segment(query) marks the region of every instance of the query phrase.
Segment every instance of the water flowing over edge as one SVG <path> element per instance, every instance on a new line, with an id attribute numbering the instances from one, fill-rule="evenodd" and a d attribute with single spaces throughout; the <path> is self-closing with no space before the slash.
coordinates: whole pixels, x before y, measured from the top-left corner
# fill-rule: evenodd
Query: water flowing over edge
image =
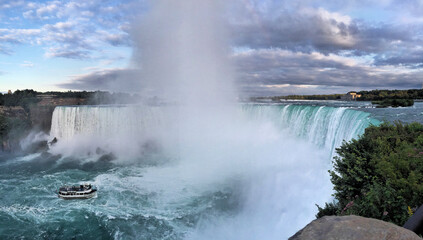
<path id="1" fill-rule="evenodd" d="M 37 232 L 35 238 L 40 239 L 48 237 L 69 238 L 83 225 L 89 232 L 78 232 L 88 239 L 104 238 L 115 239 L 286 239 L 314 218 L 316 210 L 315 203 L 320 204 L 330 200 L 331 186 L 327 172 L 334 148 L 342 142 L 362 133 L 369 124 L 378 124 L 365 113 L 343 108 L 290 105 L 264 105 L 246 104 L 239 107 L 237 112 L 228 118 L 220 119 L 211 115 L 199 120 L 208 119 L 205 124 L 178 116 L 182 110 L 168 106 L 147 107 L 143 106 L 82 106 L 58 107 L 53 114 L 51 137 L 56 136 L 59 140 L 50 152 L 60 154 L 62 158 L 45 159 L 38 154 L 14 160 L 13 172 L 21 172 L 19 181 L 10 176 L 3 179 L 0 191 L 7 191 L 0 217 L 7 219 L 13 226 L 8 233 L 29 236 L 28 232 Z M 50 190 L 63 184 L 83 181 L 90 181 L 99 188 L 98 198 L 76 204 L 56 199 Z M 111 163 L 101 160 L 100 156 L 110 151 L 116 154 L 117 159 Z M 9 174 L 5 164 L 2 176 Z M 138 158 L 127 163 L 121 159 Z M 168 157 L 163 163 L 156 160 Z M 36 195 L 23 194 L 36 191 Z"/>
<path id="2" fill-rule="evenodd" d="M 51 131 L 50 136 L 67 141 L 77 136 L 84 138 L 99 137 L 96 141 L 101 145 L 102 138 L 114 139 L 118 138 L 126 144 L 131 145 L 128 141 L 141 145 L 144 140 L 156 138 L 159 134 L 162 140 L 170 137 L 178 126 L 175 126 L 178 112 L 168 107 L 124 106 L 117 107 L 99 106 L 66 106 L 56 108 L 53 113 Z M 241 107 L 242 121 L 272 122 L 277 130 L 310 142 L 331 152 L 332 157 L 336 147 L 340 146 L 343 140 L 348 141 L 359 136 L 371 124 L 378 125 L 380 121 L 370 118 L 370 113 L 343 108 L 338 108 L 322 106 L 292 105 L 266 105 L 246 104 Z M 159 130 L 166 129 L 167 133 Z M 103 143 L 109 146 L 111 143 Z"/>

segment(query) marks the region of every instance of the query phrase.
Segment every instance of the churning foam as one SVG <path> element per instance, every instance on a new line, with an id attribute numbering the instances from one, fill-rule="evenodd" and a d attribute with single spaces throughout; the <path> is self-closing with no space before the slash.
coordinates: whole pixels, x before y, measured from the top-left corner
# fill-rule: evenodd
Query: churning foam
<path id="1" fill-rule="evenodd" d="M 348 140 L 361 134 L 372 121 L 367 113 L 341 108 L 288 105 L 283 106 L 243 105 L 238 108 L 235 114 L 236 118 L 223 121 L 204 121 L 199 126 L 197 121 L 187 121 L 182 124 L 176 120 L 172 121 L 172 114 L 178 115 L 180 107 L 174 106 L 161 106 L 157 107 L 135 106 L 107 107 L 103 106 L 57 107 L 53 115 L 51 137 L 57 137 L 59 141 L 52 151 L 57 153 L 69 150 L 68 154 L 81 154 L 85 150 L 91 153 L 99 147 L 115 153 L 118 157 L 127 158 L 129 153 L 132 158 L 141 158 L 147 143 L 156 143 L 162 156 L 173 160 L 167 164 L 150 167 L 139 181 L 140 188 L 145 190 L 151 183 L 150 190 L 164 193 L 163 197 L 178 196 L 182 198 L 188 189 L 210 189 L 217 190 L 228 185 L 236 192 L 239 208 L 235 214 L 224 216 L 203 216 L 197 225 L 196 229 L 188 234 L 186 238 L 199 239 L 255 239 L 259 238 L 276 239 L 287 237 L 313 219 L 316 209 L 314 203 L 322 204 L 330 199 L 331 187 L 327 171 L 330 167 L 330 162 L 334 147 L 338 146 L 343 139 Z M 133 137 L 122 139 L 121 135 Z M 167 177 L 159 177 L 165 172 Z M 166 183 L 171 178 L 172 184 Z M 192 190 L 195 196 L 197 190 Z M 87 137 L 86 141 L 80 140 Z"/>

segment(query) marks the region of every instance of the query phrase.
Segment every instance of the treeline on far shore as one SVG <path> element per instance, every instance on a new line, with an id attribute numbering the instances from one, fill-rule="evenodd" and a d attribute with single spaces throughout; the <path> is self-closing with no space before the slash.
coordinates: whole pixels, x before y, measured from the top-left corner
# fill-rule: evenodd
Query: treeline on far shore
<path id="1" fill-rule="evenodd" d="M 93 105 L 102 104 L 123 104 L 134 103 L 139 101 L 140 97 L 138 94 L 118 93 L 112 93 L 104 91 L 74 91 L 60 92 L 56 91 L 42 92 L 38 92 L 31 89 L 26 89 L 24 90 L 16 90 L 15 92 L 11 93 L 4 94 L 0 93 L 0 106 L 20 106 L 27 110 L 31 104 L 36 104 L 44 98 L 58 99 L 63 98 L 68 98 L 85 99 L 85 104 Z"/>
<path id="2" fill-rule="evenodd" d="M 382 101 L 388 99 L 423 99 L 423 89 L 411 89 L 407 90 L 379 90 L 363 91 L 355 92 L 361 96 L 356 99 L 358 101 Z M 341 97 L 346 94 L 329 94 L 327 95 L 293 95 L 283 96 L 261 97 L 255 97 L 251 100 L 258 100 L 269 99 L 273 101 L 286 100 L 341 100 Z"/>
<path id="3" fill-rule="evenodd" d="M 359 101 L 379 101 L 387 99 L 423 99 L 423 89 L 411 89 L 407 90 L 381 90 L 361 91 L 356 93 L 361 95 L 362 96 L 356 99 Z"/>
<path id="4" fill-rule="evenodd" d="M 269 99 L 273 101 L 278 101 L 282 99 L 287 100 L 340 100 L 341 98 L 344 94 L 330 94 L 328 95 L 294 95 L 282 96 L 262 97 L 254 97 L 250 99 L 254 101 L 257 100 Z"/>

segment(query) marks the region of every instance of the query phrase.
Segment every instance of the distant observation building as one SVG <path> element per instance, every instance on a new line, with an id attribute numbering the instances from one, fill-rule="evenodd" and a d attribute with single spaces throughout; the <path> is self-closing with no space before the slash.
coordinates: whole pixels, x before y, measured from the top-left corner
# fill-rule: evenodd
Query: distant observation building
<path id="1" fill-rule="evenodd" d="M 356 101 L 358 97 L 359 99 L 361 96 L 361 94 L 357 94 L 357 92 L 349 92 L 343 96 L 341 96 L 341 100 L 348 101 Z"/>

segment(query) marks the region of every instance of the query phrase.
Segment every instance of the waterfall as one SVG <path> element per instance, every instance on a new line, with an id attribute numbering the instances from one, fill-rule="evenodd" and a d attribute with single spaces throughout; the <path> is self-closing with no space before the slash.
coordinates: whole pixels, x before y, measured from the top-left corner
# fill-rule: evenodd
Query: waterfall
<path id="1" fill-rule="evenodd" d="M 161 204 L 151 214 L 157 214 L 156 210 L 176 208 L 177 216 L 171 214 L 167 219 L 174 224 L 180 217 L 193 211 L 192 201 L 198 202 L 200 211 L 194 228 L 183 226 L 177 230 L 184 233 L 188 239 L 286 239 L 312 220 L 317 210 L 315 204 L 321 205 L 331 200 L 332 187 L 328 172 L 334 151 L 343 141 L 358 137 L 371 124 L 379 124 L 367 113 L 346 108 L 303 105 L 274 105 L 242 104 L 231 114 L 216 117 L 213 111 L 208 115 L 206 106 L 202 111 L 203 115 L 186 115 L 183 106 L 80 106 L 58 107 L 54 110 L 50 135 L 59 139 L 51 151 L 64 155 L 76 156 L 80 154 L 90 157 L 100 148 L 117 156 L 118 160 L 128 158 L 153 161 L 153 166 L 130 164 L 135 173 L 130 184 L 122 180 L 119 184 L 128 184 L 127 188 L 139 187 L 139 193 L 152 192 L 158 199 L 148 204 Z M 213 198 L 206 197 L 211 193 L 225 197 L 219 200 L 224 208 L 213 206 Z M 156 144 L 160 154 L 152 156 L 142 154 Z M 111 182 L 100 177 L 97 183 L 108 189 Z M 103 177 L 108 180 L 110 176 L 119 179 L 114 173 L 105 173 Z M 154 162 L 164 157 L 168 157 L 162 162 Z"/>
<path id="2" fill-rule="evenodd" d="M 244 111 L 248 112 L 250 117 L 260 121 L 269 120 L 271 121 L 282 130 L 286 130 L 291 134 L 295 136 L 308 141 L 333 153 L 336 147 L 340 146 L 344 140 L 348 141 L 364 133 L 365 128 L 371 125 L 377 125 L 380 123 L 378 120 L 371 118 L 369 113 L 354 110 L 342 107 L 313 106 L 307 105 L 260 105 L 253 104 L 244 106 Z"/>
<path id="3" fill-rule="evenodd" d="M 128 106 L 57 106 L 53 112 L 51 130 L 50 135 L 62 140 L 68 140 L 77 135 L 94 135 L 107 138 L 117 136 L 128 136 L 147 135 L 151 133 L 153 129 L 166 125 L 165 120 L 168 119 L 163 116 L 164 112 L 156 107 Z"/>
<path id="4" fill-rule="evenodd" d="M 53 153 L 58 153 L 68 155 L 89 155 L 100 152 L 103 153 L 112 153 L 119 156 L 134 157 L 143 153 L 147 147 L 151 147 L 159 141 L 164 142 L 173 140 L 167 134 L 170 130 L 172 118 L 164 115 L 170 113 L 161 108 L 152 106 L 147 107 L 143 106 L 59 106 L 55 108 L 52 117 L 52 122 L 50 134 L 50 138 L 57 138 L 59 141 L 57 145 L 53 147 Z"/>
<path id="5" fill-rule="evenodd" d="M 167 106 L 57 106 L 53 112 L 50 136 L 65 142 L 80 141 L 85 144 L 88 142 L 80 139 L 89 139 L 94 142 L 88 144 L 97 147 L 110 148 L 119 152 L 127 152 L 129 146 L 132 151 L 149 140 L 165 141 L 171 144 L 172 140 L 176 141 L 175 134 L 178 129 L 176 122 L 178 121 L 178 111 Z M 348 141 L 353 138 L 357 138 L 371 124 L 378 124 L 377 120 L 370 118 L 369 113 L 343 108 L 338 108 L 323 106 L 295 105 L 262 105 L 248 104 L 241 106 L 240 112 L 246 122 L 256 121 L 256 124 L 267 122 L 272 124 L 277 131 L 283 131 L 290 137 L 296 137 L 307 141 L 317 146 L 325 149 L 333 154 L 336 147 L 340 146 L 343 140 Z M 115 148 L 124 144 L 127 146 L 121 151 Z M 139 153 L 135 150 L 134 154 Z"/>

